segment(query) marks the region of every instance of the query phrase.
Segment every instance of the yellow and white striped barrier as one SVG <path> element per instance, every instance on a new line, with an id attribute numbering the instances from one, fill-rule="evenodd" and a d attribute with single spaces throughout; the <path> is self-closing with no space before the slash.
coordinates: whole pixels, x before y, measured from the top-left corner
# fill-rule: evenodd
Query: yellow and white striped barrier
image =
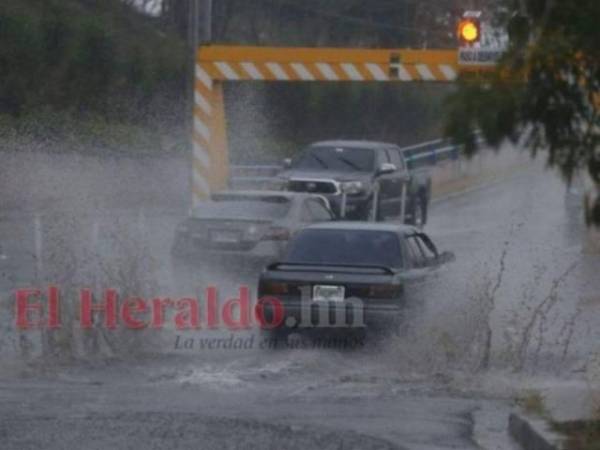
<path id="1" fill-rule="evenodd" d="M 194 204 L 208 197 L 211 191 L 226 188 L 229 172 L 229 166 L 225 116 L 223 100 L 223 83 L 236 81 L 277 82 L 455 82 L 459 71 L 457 50 L 396 50 L 277 48 L 222 46 L 207 46 L 200 48 L 197 55 L 194 108 L 193 145 L 193 200 Z"/>

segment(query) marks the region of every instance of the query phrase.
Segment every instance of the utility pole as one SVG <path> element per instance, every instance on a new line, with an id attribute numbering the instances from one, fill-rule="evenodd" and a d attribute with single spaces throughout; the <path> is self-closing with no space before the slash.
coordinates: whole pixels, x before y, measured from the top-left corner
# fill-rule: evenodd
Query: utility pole
<path id="1" fill-rule="evenodd" d="M 189 104 L 190 130 L 191 132 L 193 102 L 194 94 L 195 72 L 197 53 L 199 45 L 200 33 L 200 0 L 188 0 L 188 36 L 189 58 L 189 68 L 188 93 L 187 97 Z M 203 0 L 204 29 L 203 44 L 211 43 L 213 38 L 213 28 L 212 24 L 213 12 L 213 0 Z"/>
<path id="2" fill-rule="evenodd" d="M 189 53 L 188 60 L 188 74 L 186 94 L 187 113 L 188 121 L 188 130 L 191 137 L 191 133 L 193 120 L 192 119 L 194 91 L 195 73 L 196 55 L 198 44 L 198 36 L 199 32 L 198 27 L 198 0 L 188 0 L 188 49 Z"/>
<path id="3" fill-rule="evenodd" d="M 202 43 L 207 44 L 211 43 L 213 39 L 213 28 L 212 24 L 213 12 L 213 0 L 202 0 L 203 4 L 203 10 L 201 11 L 200 4 L 201 0 L 188 0 L 188 33 L 189 63 L 186 106 L 188 120 L 187 121 L 187 132 L 189 137 L 190 159 L 190 167 L 193 167 L 194 159 L 193 161 L 194 144 L 193 140 L 195 88 L 197 54 L 200 40 L 200 14 L 203 13 L 204 18 Z M 190 174 L 190 188 L 192 188 L 194 182 L 193 171 Z"/>
<path id="4" fill-rule="evenodd" d="M 204 11 L 204 43 L 209 44 L 213 41 L 213 0 L 205 0 Z"/>
<path id="5" fill-rule="evenodd" d="M 193 167 L 193 125 L 194 121 L 193 117 L 194 105 L 195 83 L 195 72 L 199 33 L 199 24 L 198 15 L 199 9 L 198 4 L 199 0 L 187 0 L 188 8 L 188 24 L 187 28 L 188 34 L 188 63 L 185 104 L 186 108 L 186 129 L 188 146 L 189 150 L 188 153 L 190 160 L 190 167 Z M 190 171 L 189 184 L 191 192 L 194 183 L 193 176 L 193 171 Z"/>

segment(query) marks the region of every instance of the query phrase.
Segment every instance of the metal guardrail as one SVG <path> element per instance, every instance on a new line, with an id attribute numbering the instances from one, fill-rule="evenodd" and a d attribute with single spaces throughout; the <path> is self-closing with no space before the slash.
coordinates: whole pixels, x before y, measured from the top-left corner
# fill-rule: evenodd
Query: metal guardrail
<path id="1" fill-rule="evenodd" d="M 461 146 L 453 145 L 450 139 L 439 139 L 401 148 L 405 155 L 411 169 L 412 168 L 430 166 L 434 166 L 439 162 L 450 160 L 458 160 L 461 152 Z M 480 132 L 476 132 L 476 138 L 478 145 L 484 142 Z"/>
<path id="2" fill-rule="evenodd" d="M 439 162 L 450 160 L 458 160 L 460 153 L 460 147 L 451 144 L 450 140 L 444 139 L 439 139 L 401 148 L 404 154 L 410 169 L 430 166 L 434 166 Z"/>
<path id="3" fill-rule="evenodd" d="M 429 167 L 433 167 L 439 163 L 451 160 L 458 160 L 460 156 L 461 147 L 453 145 L 449 139 L 438 139 L 400 148 L 405 154 L 409 169 L 413 169 Z M 231 178 L 230 187 L 233 189 L 267 189 L 274 185 L 274 180 L 278 173 L 283 170 L 283 166 L 277 165 L 237 165 L 231 166 Z"/>
<path id="4" fill-rule="evenodd" d="M 230 167 L 231 172 L 230 181 L 230 188 L 239 190 L 242 189 L 268 189 L 274 187 L 274 181 L 278 173 L 283 170 L 283 166 L 275 165 L 235 165 Z"/>

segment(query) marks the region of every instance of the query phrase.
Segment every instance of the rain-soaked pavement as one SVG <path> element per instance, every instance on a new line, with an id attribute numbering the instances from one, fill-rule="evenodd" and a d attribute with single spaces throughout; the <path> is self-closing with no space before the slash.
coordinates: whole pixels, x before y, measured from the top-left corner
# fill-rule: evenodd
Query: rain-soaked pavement
<path id="1" fill-rule="evenodd" d="M 164 331 L 158 344 L 161 356 L 59 365 L 39 362 L 25 366 L 11 362 L 11 340 L 5 338 L 1 347 L 6 362 L 0 372 L 0 440 L 2 449 L 49 448 L 297 448 L 514 449 L 505 432 L 514 393 L 539 381 L 585 378 L 588 361 L 598 349 L 600 294 L 600 257 L 582 253 L 583 230 L 576 201 L 565 197 L 565 186 L 552 174 L 534 165 L 477 190 L 435 202 L 427 229 L 441 249 L 454 251 L 458 260 L 427 283 L 423 304 L 413 307 L 406 330 L 383 341 L 368 342 L 357 350 L 290 348 L 275 351 L 261 350 L 256 330 L 237 332 L 232 336 L 250 343 L 246 349 L 207 349 L 201 339 L 230 338 L 229 330 L 188 333 Z M 215 266 L 198 268 L 192 283 L 173 270 L 167 253 L 176 223 L 183 211 L 151 208 L 91 214 L 85 220 L 90 240 L 101 246 L 117 216 L 134 234 L 144 236 L 155 259 L 157 296 L 196 294 L 198 286 L 217 285 L 222 297 L 235 296 L 239 285 L 255 283 L 254 267 L 232 273 Z M 9 213 L 1 215 L 0 235 L 13 237 L 5 244 L 19 273 L 10 283 L 25 284 L 42 262 L 25 257 L 49 246 L 45 241 L 46 216 Z M 190 338 L 190 349 L 180 345 Z M 2 298 L 5 305 L 13 299 Z"/>

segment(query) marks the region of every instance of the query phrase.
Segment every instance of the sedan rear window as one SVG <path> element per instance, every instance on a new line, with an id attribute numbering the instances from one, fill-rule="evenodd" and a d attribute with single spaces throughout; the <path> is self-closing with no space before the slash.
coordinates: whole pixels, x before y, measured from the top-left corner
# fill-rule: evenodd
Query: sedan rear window
<path id="1" fill-rule="evenodd" d="M 395 268 L 403 266 L 403 257 L 399 243 L 398 236 L 392 232 L 357 230 L 304 230 L 291 242 L 285 262 L 294 263 L 301 263 L 355 265 L 375 265 Z"/>

